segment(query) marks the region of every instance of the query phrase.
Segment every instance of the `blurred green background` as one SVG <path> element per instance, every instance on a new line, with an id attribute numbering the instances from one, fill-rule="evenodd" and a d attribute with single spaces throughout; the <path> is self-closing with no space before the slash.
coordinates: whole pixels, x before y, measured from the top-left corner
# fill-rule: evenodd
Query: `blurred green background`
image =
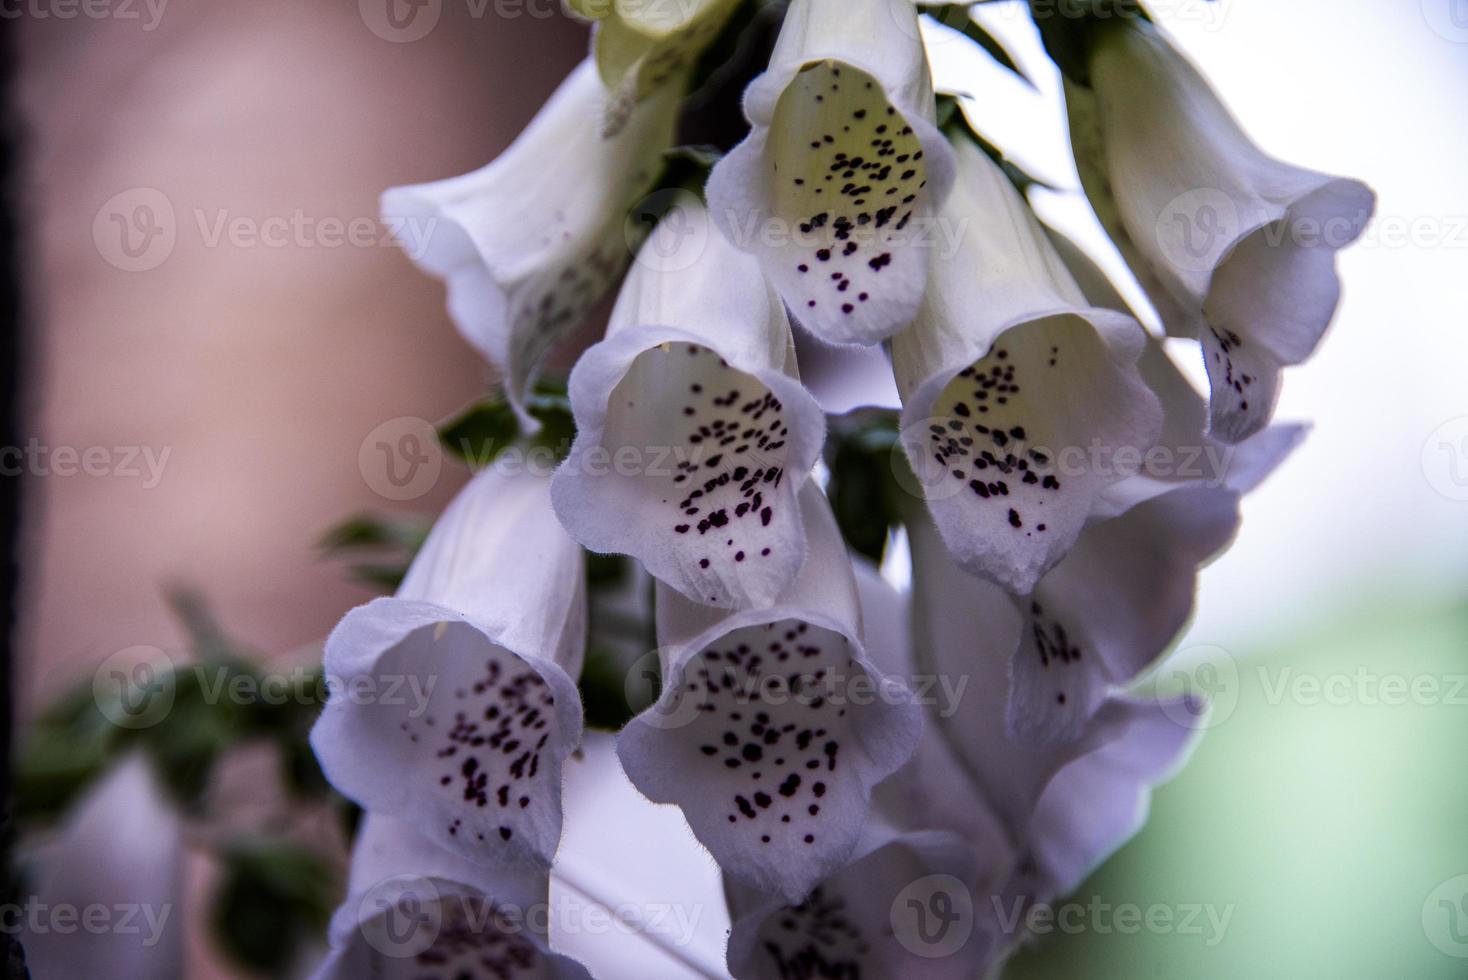
<path id="1" fill-rule="evenodd" d="M 1069 902 L 1171 906 L 1174 926 L 1122 934 L 1113 915 L 1081 916 L 1083 930 L 1044 936 L 1014 960 L 1005 976 L 1014 980 L 1174 978 L 1232 980 L 1239 978 L 1459 978 L 1468 976 L 1468 878 L 1438 887 L 1468 872 L 1468 791 L 1463 750 L 1468 747 L 1468 606 L 1353 614 L 1336 619 L 1338 625 L 1239 660 L 1193 671 L 1201 687 L 1212 681 L 1217 709 L 1190 763 L 1176 778 L 1155 792 L 1147 828 L 1090 878 Z M 1220 918 L 1232 912 L 1219 942 L 1206 914 L 1196 918 L 1196 934 L 1182 934 L 1183 909 L 1211 905 Z"/>

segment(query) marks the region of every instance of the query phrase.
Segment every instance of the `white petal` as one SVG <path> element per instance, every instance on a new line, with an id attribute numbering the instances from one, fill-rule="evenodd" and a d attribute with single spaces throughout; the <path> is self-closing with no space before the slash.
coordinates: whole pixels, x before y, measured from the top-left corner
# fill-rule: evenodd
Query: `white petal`
<path id="1" fill-rule="evenodd" d="M 528 473 L 508 477 L 491 467 L 477 476 L 448 508 L 411 567 L 398 596 L 375 600 L 348 613 L 327 640 L 324 661 L 331 697 L 310 738 L 328 780 L 367 810 L 408 819 L 436 844 L 469 859 L 488 863 L 549 862 L 560 836 L 560 764 L 580 740 L 580 699 L 568 669 L 578 671 L 584 642 L 585 601 L 579 549 L 559 527 L 548 503 L 548 480 Z"/>
<path id="2" fill-rule="evenodd" d="M 504 374 L 506 395 L 524 420 L 524 400 L 546 350 L 577 325 L 620 273 L 629 255 L 624 223 L 627 210 L 651 185 L 661 167 L 661 154 L 671 143 L 679 92 L 668 87 L 638 107 L 615 136 L 604 136 L 599 123 L 608 97 L 589 58 L 576 68 L 511 147 L 486 167 L 460 177 L 388 190 L 382 198 L 383 218 L 419 266 L 448 282 L 448 308 L 462 335 Z"/>
<path id="3" fill-rule="evenodd" d="M 354 980 L 367 976 L 401 980 L 418 980 L 426 976 L 484 976 L 578 980 L 589 977 L 588 971 L 570 959 L 550 953 L 536 927 L 545 920 L 547 881 L 545 871 L 519 870 L 490 873 L 438 848 L 419 835 L 410 823 L 369 815 L 354 849 L 348 896 L 332 920 L 332 951 L 312 975 L 319 980 Z"/>
<path id="4" fill-rule="evenodd" d="M 856 591 L 845 549 L 825 501 L 812 483 L 802 491 L 802 508 L 812 541 L 810 558 L 788 593 L 770 609 L 739 612 L 723 617 L 664 588 L 659 593 L 659 637 L 663 647 L 664 691 L 658 703 L 631 722 L 619 737 L 618 751 L 628 776 L 650 800 L 679 804 L 693 831 L 729 874 L 794 903 L 848 858 L 858 839 L 873 786 L 907 760 L 921 735 L 920 712 L 905 688 L 870 665 L 860 645 Z"/>
<path id="5" fill-rule="evenodd" d="M 1123 313 L 1089 307 L 1027 206 L 997 166 L 966 140 L 957 145 L 960 181 L 944 212 L 949 222 L 969 228 L 954 257 L 935 263 L 929 294 L 916 321 L 893 341 L 894 366 L 904 402 L 902 441 L 948 547 L 963 568 L 1023 594 L 1064 554 L 1088 521 L 1099 494 L 1122 476 L 1115 461 L 1124 449 L 1140 453 L 1154 441 L 1160 425 L 1160 408 L 1135 369 L 1146 337 L 1139 324 Z"/>
<path id="6" fill-rule="evenodd" d="M 1114 517 L 1147 500 L 1187 485 L 1227 490 L 1242 495 L 1254 489 L 1301 443 L 1308 431 L 1306 425 L 1278 423 L 1232 446 L 1208 435 L 1208 405 L 1179 370 L 1158 340 L 1150 337 L 1139 361 L 1140 372 L 1163 406 L 1164 426 L 1156 445 L 1146 453 L 1140 470 L 1107 488 L 1092 513 L 1096 520 Z"/>
<path id="7" fill-rule="evenodd" d="M 570 393 L 578 431 L 571 453 L 553 480 L 554 507 L 569 532 L 591 551 L 633 554 L 657 578 L 697 601 L 727 607 L 768 605 L 793 578 L 806 553 L 796 496 L 820 453 L 825 416 L 797 379 L 788 320 L 753 262 L 714 234 L 702 207 L 685 207 L 670 212 L 646 244 L 619 297 L 606 340 L 586 351 L 571 374 Z"/>
<path id="8" fill-rule="evenodd" d="M 979 883 L 981 869 L 973 848 L 951 833 L 923 832 L 895 835 L 889 832 L 864 841 L 856 860 L 821 883 L 804 902 L 787 906 L 731 884 L 728 890 L 736 921 L 729 940 L 728 970 L 738 980 L 795 977 L 971 978 L 977 976 L 995 948 L 994 935 L 974 928 L 984 895 Z"/>
<path id="9" fill-rule="evenodd" d="M 1180 767 L 1196 739 L 1196 732 L 1176 720 L 1197 715 L 1197 708 L 1180 703 L 1167 704 L 1118 698 L 1106 705 L 1097 721 L 1113 733 L 1109 741 L 1065 766 L 1047 786 L 1039 802 L 1029 832 L 1030 852 L 1044 882 L 1042 893 L 1065 894 L 1074 890 L 1096 867 L 1138 831 L 1145 822 L 1151 787 L 1169 778 Z"/>
<path id="10" fill-rule="evenodd" d="M 1077 161 L 1089 196 L 1173 333 L 1203 340 L 1212 387 L 1211 432 L 1233 443 L 1259 430 L 1269 419 L 1277 393 L 1279 367 L 1307 359 L 1330 322 L 1340 297 L 1334 253 L 1359 238 L 1374 208 L 1374 194 L 1362 183 L 1295 167 L 1269 157 L 1252 143 L 1202 76 L 1155 25 L 1132 20 L 1125 28 L 1100 33 L 1089 64 L 1094 93 L 1073 85 L 1067 89 Z"/>
<path id="11" fill-rule="evenodd" d="M 693 66 L 708 44 L 714 40 L 737 6 L 738 0 L 680 0 L 676 4 L 660 0 L 619 0 L 596 25 L 594 52 L 601 78 L 609 89 L 626 92 L 629 101 L 640 101 L 664 86 L 681 84 L 683 74 Z"/>
<path id="12" fill-rule="evenodd" d="M 310 740 L 330 783 L 368 810 L 407 819 L 438 845 L 476 862 L 548 864 L 557 847 L 561 828 L 560 765 L 580 739 L 581 711 L 575 683 L 555 662 L 512 650 L 453 609 L 412 600 L 381 598 L 348 613 L 326 641 L 325 671 L 334 689 Z"/>
<path id="13" fill-rule="evenodd" d="M 183 830 L 177 808 L 167 799 L 145 755 L 133 754 L 87 791 L 53 836 L 26 854 L 29 903 L 40 912 L 28 928 L 17 905 L 7 909 L 7 933 L 19 928 L 31 977 L 106 977 L 133 980 L 184 975 L 184 856 Z M 72 909 L 75 914 L 99 906 L 121 915 L 129 908 L 130 929 L 120 917 L 112 922 L 114 929 L 47 927 L 46 910 Z"/>
<path id="14" fill-rule="evenodd" d="M 1145 502 L 1118 518 L 1089 527 L 1066 558 L 1039 582 L 1032 596 L 1020 602 L 1026 622 L 1013 663 L 1009 716 L 1010 728 L 1021 740 L 1042 743 L 1071 741 L 1081 735 L 1109 685 L 1128 686 L 1165 652 L 1191 615 L 1198 568 L 1225 547 L 1239 527 L 1238 498 L 1231 491 L 1198 487 L 1184 487 Z"/>
<path id="15" fill-rule="evenodd" d="M 579 676 L 585 647 L 586 603 L 583 551 L 563 529 L 551 505 L 550 480 L 528 465 L 524 468 L 492 465 L 474 476 L 438 518 L 395 595 L 451 608 L 495 636 L 501 645 L 558 663 L 571 677 Z"/>
<path id="16" fill-rule="evenodd" d="M 924 294 L 935 214 L 953 182 L 952 151 L 934 124 L 935 104 L 915 9 L 909 0 L 793 0 L 767 70 L 746 90 L 745 107 L 752 133 L 715 167 L 707 189 L 711 208 L 725 236 L 758 258 L 765 272 L 795 316 L 816 335 L 831 343 L 872 344 L 892 335 L 912 318 Z"/>

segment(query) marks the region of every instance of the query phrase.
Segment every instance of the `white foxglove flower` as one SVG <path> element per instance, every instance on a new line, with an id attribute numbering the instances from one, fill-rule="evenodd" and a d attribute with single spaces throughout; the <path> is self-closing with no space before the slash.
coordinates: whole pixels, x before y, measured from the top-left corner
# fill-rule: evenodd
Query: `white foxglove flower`
<path id="1" fill-rule="evenodd" d="M 726 888 L 736 920 L 730 942 L 730 968 L 737 978 L 774 978 L 813 970 L 813 975 L 982 976 L 1013 948 L 1017 923 L 1030 903 L 1067 891 L 1139 827 L 1151 785 L 1168 776 L 1188 747 L 1193 731 L 1170 720 L 1189 716 L 1190 705 L 1112 700 L 1095 716 L 1085 737 L 1067 745 L 1036 747 L 1010 741 L 1004 730 L 1006 651 L 1017 639 L 1019 618 L 1004 590 L 964 574 L 952 564 L 930 523 L 914 525 L 914 644 L 884 624 L 906 621 L 904 600 L 874 574 L 858 566 L 864 615 L 885 625 L 868 633 L 874 660 L 912 677 L 915 690 L 927 690 L 935 670 L 957 700 L 931 699 L 920 753 L 878 789 L 868 829 L 851 864 L 823 881 L 802 905 L 781 907 L 731 883 Z"/>
<path id="2" fill-rule="evenodd" d="M 618 96 L 618 101 L 631 105 L 670 84 L 680 84 L 682 75 L 692 67 L 705 48 L 712 42 L 738 5 L 738 0 L 571 0 L 584 16 L 599 17 L 594 38 L 594 55 L 603 83 Z"/>
<path id="3" fill-rule="evenodd" d="M 993 935 L 973 931 L 975 908 L 960 904 L 980 891 L 978 883 L 984 871 L 973 848 L 955 834 L 938 831 L 898 833 L 887 827 L 874 827 L 864 837 L 852 862 L 820 883 L 803 902 L 791 905 L 731 881 L 725 886 L 734 926 L 729 939 L 728 968 L 735 980 L 782 980 L 789 977 L 914 977 L 965 980 L 978 976 L 994 945 Z"/>
<path id="4" fill-rule="evenodd" d="M 904 404 L 902 441 L 945 541 L 960 566 L 1023 594 L 1067 552 L 1089 519 L 1099 494 L 1120 478 L 1113 463 L 1120 450 L 1145 451 L 1161 426 L 1159 405 L 1136 370 L 1146 335 L 1138 323 L 1120 311 L 1090 307 L 1026 204 L 1001 170 L 968 140 L 956 144 L 959 177 L 943 219 L 968 228 L 955 255 L 934 265 L 929 292 L 915 322 L 893 340 L 893 363 Z"/>
<path id="5" fill-rule="evenodd" d="M 911 320 L 921 300 L 935 247 L 935 214 L 953 181 L 952 151 L 935 124 L 935 101 L 912 0 L 793 0 L 767 70 L 746 89 L 745 108 L 753 132 L 715 167 L 708 184 L 709 205 L 726 237 L 758 258 L 765 273 L 800 323 L 827 342 L 870 345 L 892 335 Z"/>
<path id="6" fill-rule="evenodd" d="M 433 845 L 411 823 L 378 815 L 367 816 L 354 849 L 346 899 L 332 919 L 330 952 L 312 975 L 313 980 L 354 980 L 370 977 L 386 980 L 420 980 L 425 977 L 520 977 L 544 980 L 583 980 L 591 975 L 578 963 L 549 951 L 542 929 L 548 901 L 548 877 L 544 870 L 519 868 L 490 871 Z"/>
<path id="7" fill-rule="evenodd" d="M 1165 351 L 1163 343 L 1149 336 L 1138 366 L 1142 376 L 1163 405 L 1163 432 L 1132 474 L 1106 488 L 1092 514 L 1097 520 L 1118 516 L 1145 501 L 1185 486 L 1225 489 L 1241 496 L 1253 490 L 1306 438 L 1308 426 L 1296 423 L 1276 423 L 1234 445 L 1213 438 L 1208 431 L 1208 406 Z"/>
<path id="8" fill-rule="evenodd" d="M 1026 740 L 1014 737 L 1009 722 L 1011 658 L 1020 647 L 1027 624 L 1019 601 L 992 584 L 959 573 L 930 522 L 918 518 L 907 523 L 913 563 L 911 666 L 914 687 L 930 678 L 947 679 L 951 694 L 930 711 L 923 749 L 913 763 L 878 792 L 885 813 L 906 807 L 937 819 L 927 825 L 955 829 L 990 849 L 996 825 L 1015 848 L 1023 844 L 1038 803 L 1057 774 L 1077 760 L 1098 751 L 1154 717 L 1194 717 L 1184 706 L 1135 701 L 1107 693 L 1071 739 Z M 985 802 L 988 814 L 973 813 L 975 800 Z"/>
<path id="9" fill-rule="evenodd" d="M 1112 686 L 1126 686 L 1144 673 L 1167 649 L 1191 615 L 1198 569 L 1226 547 L 1239 527 L 1238 496 L 1223 488 L 1184 487 L 1144 502 L 1119 517 L 1089 527 L 1065 559 L 1041 579 L 1030 596 L 1017 600 L 1024 620 L 1011 672 L 1008 714 L 1010 730 L 1023 742 L 1069 742 L 1081 736 L 1091 715 L 1106 701 Z"/>
<path id="10" fill-rule="evenodd" d="M 1017 902 L 1048 900 L 1071 889 L 1141 826 L 1152 785 L 1169 777 L 1189 750 L 1197 732 L 1187 721 L 1202 714 L 1195 700 L 1143 701 L 1113 694 L 1105 698 L 1072 740 L 1034 743 L 1012 738 L 1005 719 L 1009 685 L 1006 652 L 1018 644 L 1024 623 L 1014 599 L 988 583 L 958 574 L 930 523 L 919 520 L 908 524 L 913 558 L 913 671 L 968 679 L 963 699 L 943 716 L 930 719 L 922 750 L 912 763 L 878 791 L 878 807 L 885 814 L 911 814 L 909 826 L 954 830 L 994 861 L 996 835 L 1007 841 L 1007 858 L 999 861 L 1004 887 L 974 904 L 994 916 L 984 928 L 1012 940 Z"/>
<path id="11" fill-rule="evenodd" d="M 435 182 L 389 189 L 382 198 L 383 215 L 420 267 L 447 282 L 449 311 L 463 336 L 502 373 L 506 396 L 525 424 L 533 426 L 523 408 L 530 387 L 548 348 L 578 324 L 621 274 L 628 257 L 626 213 L 650 187 L 662 168 L 662 155 L 671 143 L 680 92 L 669 86 L 638 107 L 614 136 L 605 134 L 600 123 L 608 96 L 589 58 L 573 71 L 517 140 L 493 162 L 469 174 Z"/>
<path id="12" fill-rule="evenodd" d="M 796 498 L 819 454 L 826 422 L 818 405 L 798 381 L 788 319 L 753 261 L 720 239 L 701 205 L 679 205 L 664 218 L 643 248 L 621 291 L 604 340 L 583 353 L 571 375 L 569 391 L 578 431 L 571 453 L 552 481 L 556 511 L 571 534 L 591 551 L 633 554 L 657 578 L 696 601 L 724 607 L 768 606 L 791 581 L 805 558 L 805 535 Z"/>
<path id="13" fill-rule="evenodd" d="M 379 598 L 348 613 L 327 640 L 324 661 L 331 695 L 310 741 L 331 784 L 369 811 L 407 820 L 436 845 L 474 862 L 549 864 L 561 831 L 560 765 L 580 741 L 581 708 L 575 682 L 584 648 L 585 601 L 581 551 L 559 526 L 550 504 L 547 480 L 525 472 L 510 476 L 490 467 L 476 476 L 441 516 L 394 598 Z"/>
<path id="14" fill-rule="evenodd" d="M 905 688 L 870 665 L 862 650 L 859 605 L 849 557 L 828 506 L 814 483 L 805 486 L 800 501 L 811 540 L 811 553 L 794 584 L 771 608 L 728 613 L 692 603 L 664 586 L 658 593 L 658 628 L 664 687 L 659 702 L 629 723 L 619 737 L 618 752 L 629 778 L 651 800 L 679 805 L 694 833 L 730 875 L 788 902 L 799 902 L 816 883 L 847 861 L 860 836 L 872 787 L 906 761 L 921 735 L 920 711 Z"/>
<path id="15" fill-rule="evenodd" d="M 1072 140 L 1082 181 L 1097 213 L 1127 259 L 1172 334 L 1200 339 L 1212 388 L 1210 432 L 1221 440 L 1234 443 L 1260 430 L 1268 422 L 1277 396 L 1280 367 L 1302 362 L 1312 353 L 1334 314 L 1341 294 L 1334 253 L 1359 238 L 1374 210 L 1374 195 L 1363 183 L 1292 166 L 1268 156 L 1251 141 L 1204 78 L 1156 25 L 1129 18 L 1097 31 L 1087 64 L 1090 88 L 1067 81 Z"/>
<path id="16" fill-rule="evenodd" d="M 53 836 L 27 848 L 26 907 L 7 905 L 5 930 L 24 944 L 26 963 L 34 977 L 106 977 L 118 980 L 147 980 L 184 976 L 184 937 L 189 927 L 184 914 L 186 852 L 182 820 L 142 753 L 133 753 L 82 796 Z M 89 910 L 100 907 L 116 914 L 107 928 L 93 928 Z M 66 929 L 62 921 L 44 911 L 70 909 L 82 921 Z"/>

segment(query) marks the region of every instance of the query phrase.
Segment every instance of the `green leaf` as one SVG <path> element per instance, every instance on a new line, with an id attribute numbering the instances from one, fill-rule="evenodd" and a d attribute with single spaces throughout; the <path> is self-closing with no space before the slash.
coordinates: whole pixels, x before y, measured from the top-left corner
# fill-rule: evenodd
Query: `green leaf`
<path id="1" fill-rule="evenodd" d="M 1099 32 L 1123 26 L 1129 20 L 1151 21 L 1151 16 L 1138 0 L 1029 0 L 1030 12 L 1039 32 L 1046 51 L 1068 79 L 1077 84 L 1090 87 L 1089 56 Z"/>
<path id="2" fill-rule="evenodd" d="M 519 435 L 519 426 L 514 414 L 507 402 L 498 399 L 475 402 L 440 427 L 437 433 L 445 449 L 477 468 L 490 464 L 515 442 Z"/>
<path id="3" fill-rule="evenodd" d="M 337 870 L 319 855 L 295 843 L 271 838 L 238 842 L 223 851 L 222 879 L 210 903 L 209 920 L 219 947 L 238 963 L 265 976 L 282 977 L 295 965 L 308 944 L 322 940 L 339 888 Z"/>
<path id="4" fill-rule="evenodd" d="M 563 382 L 543 378 L 527 400 L 526 412 L 540 424 L 540 431 L 529 435 L 522 435 L 517 419 L 507 402 L 498 398 L 485 399 L 471 404 L 439 427 L 439 437 L 445 449 L 462 459 L 473 468 L 480 469 L 492 463 L 513 445 L 551 450 L 559 461 L 568 452 L 575 435 L 574 419 Z"/>
<path id="5" fill-rule="evenodd" d="M 364 513 L 349 517 L 326 531 L 317 545 L 326 553 L 385 548 L 410 548 L 416 550 L 427 536 L 428 522 L 417 517 L 385 516 Z"/>
<path id="6" fill-rule="evenodd" d="M 865 410 L 834 420 L 826 448 L 826 460 L 831 473 L 828 496 L 838 524 L 849 546 L 876 563 L 881 561 L 891 529 L 900 523 L 901 496 L 904 492 L 898 482 L 895 461 L 902 458 L 895 413 L 886 411 Z"/>

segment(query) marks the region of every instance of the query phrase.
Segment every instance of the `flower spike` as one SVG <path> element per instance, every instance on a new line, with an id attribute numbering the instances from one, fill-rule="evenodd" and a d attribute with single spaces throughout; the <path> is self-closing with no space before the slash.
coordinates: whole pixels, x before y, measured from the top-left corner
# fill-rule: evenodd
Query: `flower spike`
<path id="1" fill-rule="evenodd" d="M 448 508 L 434 528 L 395 597 L 377 599 L 348 613 L 326 641 L 325 671 L 333 690 L 310 739 L 328 781 L 367 810 L 407 820 L 436 845 L 478 864 L 548 866 L 557 846 L 561 829 L 560 766 L 581 739 L 581 707 L 573 676 L 579 672 L 584 645 L 585 601 L 581 551 L 555 521 L 545 478 L 525 473 L 509 477 L 492 468 L 478 474 Z"/>
<path id="2" fill-rule="evenodd" d="M 590 550 L 635 555 L 655 577 L 697 602 L 732 608 L 769 605 L 792 580 L 806 557 L 805 535 L 796 498 L 818 456 L 824 436 L 824 415 L 797 379 L 789 322 L 752 260 L 715 235 L 702 205 L 687 203 L 670 210 L 644 246 L 620 294 L 605 339 L 582 355 L 570 379 L 570 395 L 578 431 L 572 450 L 551 484 L 556 510 L 568 531 Z"/>
<path id="3" fill-rule="evenodd" d="M 461 334 L 502 374 L 507 399 L 527 429 L 536 427 L 524 406 L 541 361 L 551 346 L 579 323 L 622 273 L 629 255 L 625 217 L 628 210 L 651 187 L 662 167 L 662 155 L 671 143 L 680 92 L 670 85 L 635 109 L 616 135 L 604 134 L 600 121 L 608 96 L 589 58 L 573 71 L 517 140 L 493 162 L 470 174 L 430 183 L 392 188 L 383 194 L 382 215 L 420 267 L 448 283 L 448 309 Z"/>
<path id="4" fill-rule="evenodd" d="M 764 271 L 800 323 L 829 344 L 874 344 L 894 334 L 914 316 L 924 292 L 932 247 L 932 221 L 953 180 L 952 151 L 935 124 L 935 103 L 915 7 L 910 0 L 793 0 L 767 70 L 746 90 L 745 107 L 753 132 L 715 167 L 708 185 L 709 206 L 725 236 L 758 259 Z"/>

